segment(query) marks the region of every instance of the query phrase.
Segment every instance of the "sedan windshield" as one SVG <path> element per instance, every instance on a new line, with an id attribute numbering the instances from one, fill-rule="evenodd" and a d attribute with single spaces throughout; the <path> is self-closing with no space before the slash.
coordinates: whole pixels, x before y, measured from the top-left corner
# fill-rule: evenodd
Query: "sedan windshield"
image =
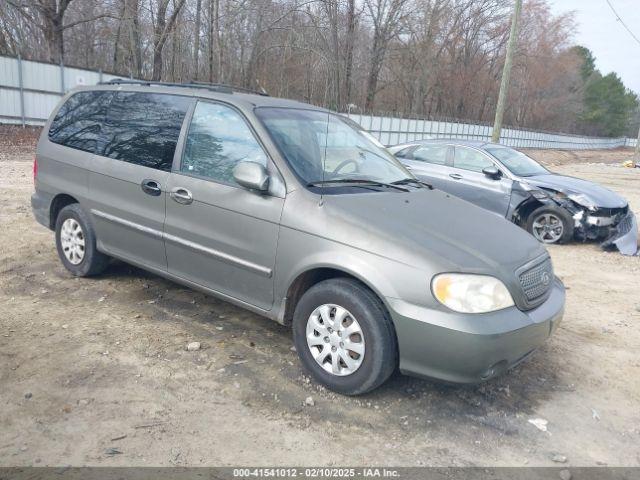
<path id="1" fill-rule="evenodd" d="M 365 181 L 382 185 L 414 178 L 377 140 L 349 119 L 327 112 L 299 109 L 262 107 L 255 110 L 256 114 L 265 126 L 274 141 L 294 171 L 306 185 L 345 185 L 351 180 L 361 185 Z"/>
<path id="2" fill-rule="evenodd" d="M 516 150 L 507 147 L 495 146 L 488 147 L 485 147 L 485 150 L 500 161 L 507 169 L 517 176 L 523 176 L 523 177 L 550 173 L 549 171 L 528 156 Z"/>

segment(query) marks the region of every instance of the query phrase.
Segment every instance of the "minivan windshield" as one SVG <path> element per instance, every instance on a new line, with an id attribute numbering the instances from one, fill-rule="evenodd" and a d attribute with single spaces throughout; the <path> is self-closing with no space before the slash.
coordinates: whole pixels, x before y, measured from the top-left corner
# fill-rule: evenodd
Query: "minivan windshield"
<path id="1" fill-rule="evenodd" d="M 330 185 L 332 181 L 337 185 L 343 185 L 352 180 L 356 183 L 367 181 L 388 184 L 414 178 L 377 140 L 349 119 L 331 113 L 312 110 L 272 107 L 262 107 L 255 110 L 256 114 L 264 125 L 291 167 L 306 185 L 315 184 Z"/>
<path id="2" fill-rule="evenodd" d="M 515 175 L 524 177 L 529 176 L 545 174 L 550 172 L 534 160 L 522 153 L 509 147 L 496 146 L 484 147 L 487 152 L 496 158 L 509 170 Z"/>

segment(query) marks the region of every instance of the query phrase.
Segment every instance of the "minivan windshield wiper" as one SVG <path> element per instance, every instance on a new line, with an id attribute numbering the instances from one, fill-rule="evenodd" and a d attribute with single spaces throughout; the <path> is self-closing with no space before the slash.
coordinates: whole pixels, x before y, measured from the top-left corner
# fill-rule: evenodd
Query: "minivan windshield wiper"
<path id="1" fill-rule="evenodd" d="M 364 187 L 371 186 L 379 186 L 391 188 L 405 192 L 409 192 L 409 190 L 401 186 L 391 183 L 379 182 L 381 181 L 366 179 L 352 179 L 345 178 L 341 179 L 337 179 L 311 182 L 306 185 L 309 187 L 332 186 L 340 186 L 346 184 L 351 184 L 351 186 L 360 186 Z"/>
<path id="2" fill-rule="evenodd" d="M 431 190 L 434 188 L 431 184 L 421 181 L 417 179 L 411 178 L 408 177 L 403 179 L 392 182 L 390 183 L 393 185 L 405 185 L 410 184 L 419 185 L 427 188 Z"/>

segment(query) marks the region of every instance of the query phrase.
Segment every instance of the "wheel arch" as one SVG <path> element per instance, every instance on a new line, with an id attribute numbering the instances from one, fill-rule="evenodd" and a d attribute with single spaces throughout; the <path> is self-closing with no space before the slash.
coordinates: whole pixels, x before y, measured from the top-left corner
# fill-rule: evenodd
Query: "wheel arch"
<path id="1" fill-rule="evenodd" d="M 516 224 L 524 228 L 525 228 L 529 217 L 533 211 L 546 204 L 541 201 L 532 197 L 530 197 L 520 203 L 513 211 L 511 217 L 511 221 Z"/>
<path id="2" fill-rule="evenodd" d="M 49 211 L 49 228 L 53 230 L 55 226 L 57 218 L 61 210 L 65 207 L 72 204 L 79 203 L 77 199 L 70 195 L 62 193 L 57 195 L 52 199 Z"/>
<path id="3" fill-rule="evenodd" d="M 288 283 L 285 296 L 283 297 L 277 320 L 284 325 L 290 325 L 293 319 L 293 315 L 296 307 L 300 299 L 307 290 L 319 282 L 333 278 L 348 278 L 356 281 L 373 293 L 380 301 L 384 308 L 388 311 L 388 308 L 384 301 L 384 297 L 376 287 L 361 274 L 340 266 L 331 264 L 311 266 L 294 275 Z"/>

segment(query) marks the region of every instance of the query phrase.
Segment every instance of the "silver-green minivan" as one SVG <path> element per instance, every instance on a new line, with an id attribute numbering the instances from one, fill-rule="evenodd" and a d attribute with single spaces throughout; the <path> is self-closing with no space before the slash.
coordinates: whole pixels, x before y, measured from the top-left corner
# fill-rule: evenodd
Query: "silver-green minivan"
<path id="1" fill-rule="evenodd" d="M 486 380 L 514 366 L 543 344 L 561 321 L 565 300 L 564 285 L 555 277 L 548 253 L 534 238 L 508 221 L 419 181 L 366 132 L 338 114 L 306 104 L 249 93 L 219 85 L 171 84 L 115 81 L 108 84 L 77 89 L 64 97 L 45 126 L 37 147 L 33 209 L 36 220 L 54 231 L 60 261 L 75 276 L 98 275 L 113 257 L 236 304 L 293 328 L 293 339 L 302 364 L 322 385 L 345 394 L 360 394 L 380 386 L 397 368 L 404 373 L 461 383 Z"/>

